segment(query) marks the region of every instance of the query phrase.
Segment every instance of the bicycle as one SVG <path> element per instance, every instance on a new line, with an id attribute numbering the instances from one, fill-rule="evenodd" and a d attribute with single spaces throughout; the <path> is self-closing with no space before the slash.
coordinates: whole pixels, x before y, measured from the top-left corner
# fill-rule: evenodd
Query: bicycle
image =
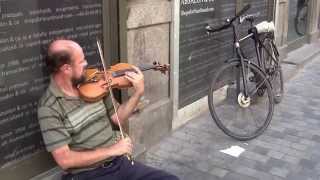
<path id="1" fill-rule="evenodd" d="M 297 10 L 296 15 L 294 19 L 295 30 L 298 35 L 303 36 L 305 34 L 307 25 L 308 6 L 308 0 L 298 0 L 297 3 Z"/>
<path id="2" fill-rule="evenodd" d="M 251 15 L 247 15 L 240 18 L 251 7 L 249 4 L 233 17 L 226 19 L 225 24 L 219 27 L 215 27 L 208 25 L 205 28 L 207 33 L 211 34 L 231 27 L 233 30 L 234 43 L 233 45 L 237 56 L 224 62 L 224 63 L 215 74 L 211 82 L 208 94 L 208 99 L 209 109 L 214 121 L 221 130 L 226 134 L 238 140 L 250 140 L 262 134 L 270 124 L 273 115 L 274 107 L 274 102 L 280 102 L 283 95 L 283 79 L 281 67 L 279 59 L 279 54 L 273 39 L 273 33 L 274 27 L 273 23 L 263 22 L 253 27 L 254 18 L 257 16 Z M 255 51 L 257 59 L 257 63 L 253 62 L 255 60 L 246 58 L 241 48 L 240 43 L 248 39 L 253 39 L 255 46 Z M 235 21 L 239 18 L 239 25 L 248 20 L 251 24 L 247 36 L 240 38 L 239 34 Z M 248 119 L 246 115 L 253 115 Z"/>

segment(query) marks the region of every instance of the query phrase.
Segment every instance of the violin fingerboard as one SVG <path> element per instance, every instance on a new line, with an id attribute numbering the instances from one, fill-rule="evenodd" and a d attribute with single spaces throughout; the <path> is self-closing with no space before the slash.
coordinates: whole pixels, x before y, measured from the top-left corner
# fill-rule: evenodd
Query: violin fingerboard
<path id="1" fill-rule="evenodd" d="M 136 72 L 136 70 L 132 69 L 123 69 L 125 70 L 121 70 L 113 72 L 112 73 L 112 77 L 118 77 L 126 75 L 125 74 L 125 72 Z"/>

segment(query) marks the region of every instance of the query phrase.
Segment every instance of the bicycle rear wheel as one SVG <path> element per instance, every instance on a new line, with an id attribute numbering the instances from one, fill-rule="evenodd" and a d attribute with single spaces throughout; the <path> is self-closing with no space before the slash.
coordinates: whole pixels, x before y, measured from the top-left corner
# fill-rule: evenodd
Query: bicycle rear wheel
<path id="1" fill-rule="evenodd" d="M 284 91 L 284 87 L 283 74 L 282 70 L 281 65 L 277 51 L 272 39 L 268 37 L 267 37 L 263 39 L 263 43 L 264 47 L 261 47 L 260 50 L 261 59 L 264 64 L 265 71 L 268 76 L 271 83 L 272 88 L 274 96 L 274 102 L 278 104 L 279 103 L 280 103 L 283 97 Z"/>
<path id="2" fill-rule="evenodd" d="M 242 68 L 239 61 L 233 61 L 222 66 L 217 72 L 212 80 L 208 96 L 208 101 L 210 112 L 217 126 L 226 134 L 238 140 L 250 140 L 262 134 L 268 126 L 272 118 L 274 105 L 273 100 L 273 95 L 270 83 L 269 82 L 264 74 L 256 65 L 245 62 L 245 76 L 242 73 Z M 244 96 L 244 88 L 243 84 L 244 76 L 246 78 L 249 95 L 247 99 Z M 261 89 L 265 89 L 263 93 L 257 94 Z"/>

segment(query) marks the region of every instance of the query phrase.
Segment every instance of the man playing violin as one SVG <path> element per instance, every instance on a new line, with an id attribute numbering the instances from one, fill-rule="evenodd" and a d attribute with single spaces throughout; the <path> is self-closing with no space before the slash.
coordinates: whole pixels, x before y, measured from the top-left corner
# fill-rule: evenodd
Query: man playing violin
<path id="1" fill-rule="evenodd" d="M 85 80 L 85 70 L 87 63 L 82 49 L 78 43 L 70 40 L 59 39 L 54 41 L 49 44 L 46 61 L 47 67 L 51 74 L 51 80 L 48 88 L 39 101 L 38 114 L 39 123 L 46 148 L 52 155 L 57 164 L 66 172 L 61 179 L 81 179 L 118 180 L 122 179 L 127 180 L 177 180 L 177 177 L 160 170 L 149 167 L 137 162 L 133 165 L 124 155 L 132 155 L 133 145 L 129 137 L 119 140 L 115 140 L 116 132 L 112 129 L 113 125 L 119 125 L 117 119 L 114 107 L 110 95 L 97 102 L 88 103 L 79 97 L 78 85 Z M 144 92 L 144 76 L 138 68 L 134 67 L 137 72 L 126 72 L 125 76 L 132 84 L 134 89 L 134 93 L 127 101 L 116 108 L 120 124 L 124 123 L 130 116 L 137 105 L 140 98 Z"/>

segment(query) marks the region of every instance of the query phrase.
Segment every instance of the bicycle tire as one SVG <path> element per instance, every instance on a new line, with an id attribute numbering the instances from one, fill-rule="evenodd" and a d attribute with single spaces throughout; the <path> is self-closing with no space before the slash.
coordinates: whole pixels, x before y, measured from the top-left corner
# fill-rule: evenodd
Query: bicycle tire
<path id="1" fill-rule="evenodd" d="M 279 56 L 277 52 L 278 52 L 272 38 L 268 37 L 264 37 L 263 42 L 264 47 L 260 47 L 260 52 L 261 60 L 264 64 L 264 68 L 266 73 L 269 77 L 269 81 L 271 82 L 271 86 L 273 90 L 274 98 L 274 102 L 277 104 L 281 102 L 284 94 L 284 85 L 283 74 L 280 59 L 279 61 Z M 269 53 L 266 52 L 266 48 L 267 50 Z M 277 62 L 274 61 L 275 58 Z"/>
<path id="2" fill-rule="evenodd" d="M 216 73 L 212 79 L 208 94 L 208 99 L 209 109 L 212 117 L 217 126 L 227 135 L 235 139 L 242 141 L 250 140 L 262 134 L 270 124 L 273 114 L 274 107 L 272 90 L 270 84 L 262 70 L 261 70 L 255 65 L 251 63 L 245 62 L 245 66 L 247 70 L 245 74 L 251 75 L 250 78 L 258 76 L 262 81 L 259 86 L 263 85 L 266 89 L 265 94 L 268 99 L 266 110 L 266 114 L 263 118 L 253 119 L 252 120 L 240 117 L 242 115 L 240 112 L 238 120 L 238 112 L 245 110 L 251 111 L 250 107 L 245 108 L 241 107 L 239 102 L 239 98 L 241 94 L 241 76 L 243 77 L 242 73 L 239 74 L 235 73 L 236 82 L 232 83 L 232 69 L 234 69 L 238 72 L 241 72 L 242 66 L 240 66 L 240 61 L 236 60 L 223 65 Z M 251 107 L 258 107 L 259 103 L 263 104 L 263 102 L 258 102 L 265 97 L 257 96 L 257 92 L 255 92 L 254 96 L 252 96 L 252 102 Z M 252 125 L 247 122 L 252 121 L 257 127 L 257 129 L 251 132 L 247 133 L 242 133 Z M 227 103 L 234 103 L 240 110 L 225 109 L 229 104 Z M 240 87 L 236 92 L 232 92 L 234 84 L 238 84 L 235 86 Z M 250 83 L 254 84 L 254 88 L 259 89 L 256 87 L 257 83 L 256 80 L 250 80 Z M 236 113 L 235 117 L 236 121 L 234 123 L 232 117 L 229 115 L 232 113 Z M 223 90 L 227 85 L 226 95 L 221 95 Z M 255 115 L 259 115 L 260 109 L 256 109 Z M 218 98 L 214 97 L 214 93 L 218 92 L 217 97 Z M 227 76 L 220 79 L 221 75 Z M 235 100 L 232 96 L 236 93 Z M 220 107 L 222 112 L 224 114 L 220 114 Z M 257 126 L 259 120 L 261 125 Z M 230 97 L 232 101 L 226 99 Z M 239 119 L 244 122 L 238 122 Z M 239 132 L 235 132 L 235 130 L 239 130 Z M 222 83 L 222 81 L 226 81 Z M 222 100 L 218 99 L 221 98 Z M 231 128 L 236 127 L 233 129 Z"/>

